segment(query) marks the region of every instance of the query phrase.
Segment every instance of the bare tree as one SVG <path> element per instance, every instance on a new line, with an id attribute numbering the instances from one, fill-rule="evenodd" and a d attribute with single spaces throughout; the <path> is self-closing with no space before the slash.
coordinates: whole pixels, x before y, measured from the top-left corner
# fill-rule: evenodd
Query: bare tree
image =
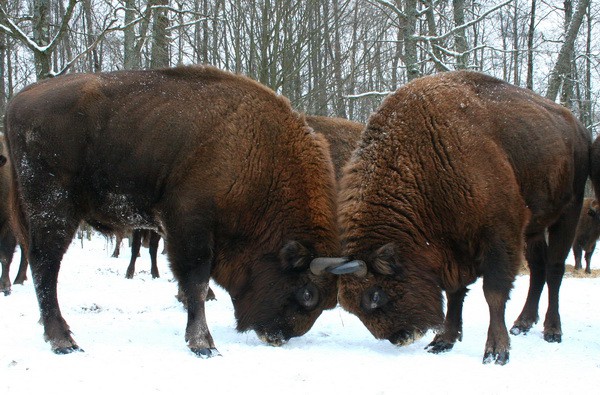
<path id="1" fill-rule="evenodd" d="M 556 62 L 550 74 L 550 79 L 546 95 L 548 99 L 555 101 L 558 95 L 559 91 L 570 71 L 574 52 L 574 44 L 585 14 L 590 4 L 590 0 L 579 0 L 576 11 L 571 20 L 568 26 L 563 44 L 562 45 Z"/>

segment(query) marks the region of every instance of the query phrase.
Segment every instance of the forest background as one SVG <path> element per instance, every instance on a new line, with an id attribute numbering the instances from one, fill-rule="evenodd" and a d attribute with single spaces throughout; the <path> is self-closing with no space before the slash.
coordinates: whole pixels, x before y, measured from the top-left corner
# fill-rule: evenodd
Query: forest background
<path id="1" fill-rule="evenodd" d="M 298 111 L 319 115 L 337 116 L 365 122 L 387 94 L 414 78 L 447 70 L 466 69 L 479 70 L 523 87 L 561 103 L 573 111 L 595 137 L 600 117 L 597 106 L 600 80 L 600 41 L 592 39 L 599 34 L 600 3 L 590 0 L 303 0 L 0 0 L 0 116 L 11 97 L 25 86 L 37 80 L 71 72 L 93 72 L 164 67 L 185 64 L 204 63 L 249 76 L 287 97 Z"/>

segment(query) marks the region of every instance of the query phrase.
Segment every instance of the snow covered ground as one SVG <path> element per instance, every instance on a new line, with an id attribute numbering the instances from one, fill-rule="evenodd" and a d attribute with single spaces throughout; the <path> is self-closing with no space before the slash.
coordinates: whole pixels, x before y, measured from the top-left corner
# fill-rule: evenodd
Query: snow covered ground
<path id="1" fill-rule="evenodd" d="M 99 236 L 90 241 L 75 240 L 64 258 L 59 279 L 59 298 L 63 314 L 70 325 L 75 339 L 86 352 L 55 356 L 43 339 L 36 300 L 31 281 L 22 286 L 14 286 L 11 296 L 0 296 L 0 394 L 151 394 L 156 393 L 227 394 L 250 393 L 275 394 L 395 394 L 399 393 L 444 394 L 596 393 L 600 384 L 600 297 L 600 278 L 564 278 L 561 291 L 562 344 L 546 343 L 542 337 L 542 322 L 538 323 L 526 336 L 511 337 L 512 345 L 510 361 L 506 366 L 485 365 L 481 363 L 488 325 L 488 312 L 479 281 L 473 285 L 465 301 L 463 340 L 448 353 L 434 355 L 423 350 L 433 337 L 431 332 L 415 344 L 402 348 L 374 339 L 358 319 L 339 308 L 325 312 L 306 335 L 277 348 L 262 344 L 253 332 L 236 333 L 232 306 L 226 291 L 212 284 L 218 300 L 207 304 L 208 325 L 222 357 L 201 360 L 189 352 L 184 340 L 186 313 L 174 297 L 177 290 L 164 255 L 159 256 L 160 279 L 151 279 L 148 251 L 142 248 L 134 280 L 124 279 L 130 253 L 125 242 L 119 259 L 111 258 L 112 245 Z M 506 320 L 509 328 L 521 310 L 528 287 L 528 276 L 518 276 L 507 309 Z M 543 322 L 547 294 L 543 292 L 540 313 Z M 600 269 L 600 253 L 596 253 L 593 269 Z M 11 279 L 16 273 L 19 257 L 16 253 Z"/>

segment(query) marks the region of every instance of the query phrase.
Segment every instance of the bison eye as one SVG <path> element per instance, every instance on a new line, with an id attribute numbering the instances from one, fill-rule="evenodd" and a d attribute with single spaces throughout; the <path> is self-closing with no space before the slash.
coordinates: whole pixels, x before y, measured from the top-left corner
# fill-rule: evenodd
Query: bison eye
<path id="1" fill-rule="evenodd" d="M 362 299 L 361 304 L 363 309 L 367 311 L 372 311 L 385 305 L 389 300 L 385 292 L 379 287 L 372 287 L 364 293 Z"/>
<path id="2" fill-rule="evenodd" d="M 309 310 L 313 309 L 318 303 L 318 290 L 313 284 L 309 284 L 296 291 L 296 295 L 295 296 L 298 303 L 306 309 Z"/>

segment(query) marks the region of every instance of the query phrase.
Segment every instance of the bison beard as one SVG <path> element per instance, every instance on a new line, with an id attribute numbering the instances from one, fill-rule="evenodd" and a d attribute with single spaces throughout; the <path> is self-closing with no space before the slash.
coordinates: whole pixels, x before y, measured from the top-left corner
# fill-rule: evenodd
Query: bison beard
<path id="1" fill-rule="evenodd" d="M 375 337 L 404 345 L 431 328 L 438 332 L 429 347 L 430 352 L 437 353 L 451 349 L 456 341 L 462 339 L 462 308 L 468 285 L 482 275 L 484 294 L 491 314 L 483 361 L 504 364 L 509 360 L 509 338 L 504 318 L 506 302 L 525 250 L 531 272 L 529 293 L 523 311 L 510 331 L 514 334 L 527 332 L 536 321 L 539 299 L 544 283 L 548 284 L 549 304 L 544 325 L 544 338 L 548 341 L 561 341 L 558 295 L 566 257 L 573 239 L 589 169 L 590 140 L 586 131 L 566 109 L 528 91 L 482 74 L 470 72 L 451 72 L 414 80 L 388 97 L 369 121 L 358 147 L 344 171 L 341 183 L 339 210 L 344 257 L 365 262 L 362 275 L 344 274 L 339 281 L 339 302 L 344 308 L 358 316 Z M 448 304 L 444 319 L 442 291 L 446 292 Z"/>
<path id="2" fill-rule="evenodd" d="M 30 262 L 46 338 L 56 353 L 67 353 L 79 349 L 59 308 L 56 285 L 61 260 L 81 220 L 107 233 L 135 228 L 154 229 L 165 238 L 171 268 L 188 303 L 188 319 L 185 336 L 189 349 L 203 358 L 218 355 L 206 322 L 204 307 L 210 276 L 227 290 L 233 299 L 239 330 L 255 329 L 261 338 L 276 346 L 309 330 L 323 309 L 336 306 L 336 278 L 332 275 L 314 276 L 308 266 L 315 256 L 337 256 L 340 252 L 335 213 L 335 180 L 327 142 L 306 125 L 303 117 L 292 111 L 288 101 L 250 79 L 208 67 L 185 67 L 161 70 L 69 75 L 39 82 L 24 89 L 9 104 L 5 118 L 10 158 L 15 165 L 12 203 L 18 228 L 29 247 Z"/>

